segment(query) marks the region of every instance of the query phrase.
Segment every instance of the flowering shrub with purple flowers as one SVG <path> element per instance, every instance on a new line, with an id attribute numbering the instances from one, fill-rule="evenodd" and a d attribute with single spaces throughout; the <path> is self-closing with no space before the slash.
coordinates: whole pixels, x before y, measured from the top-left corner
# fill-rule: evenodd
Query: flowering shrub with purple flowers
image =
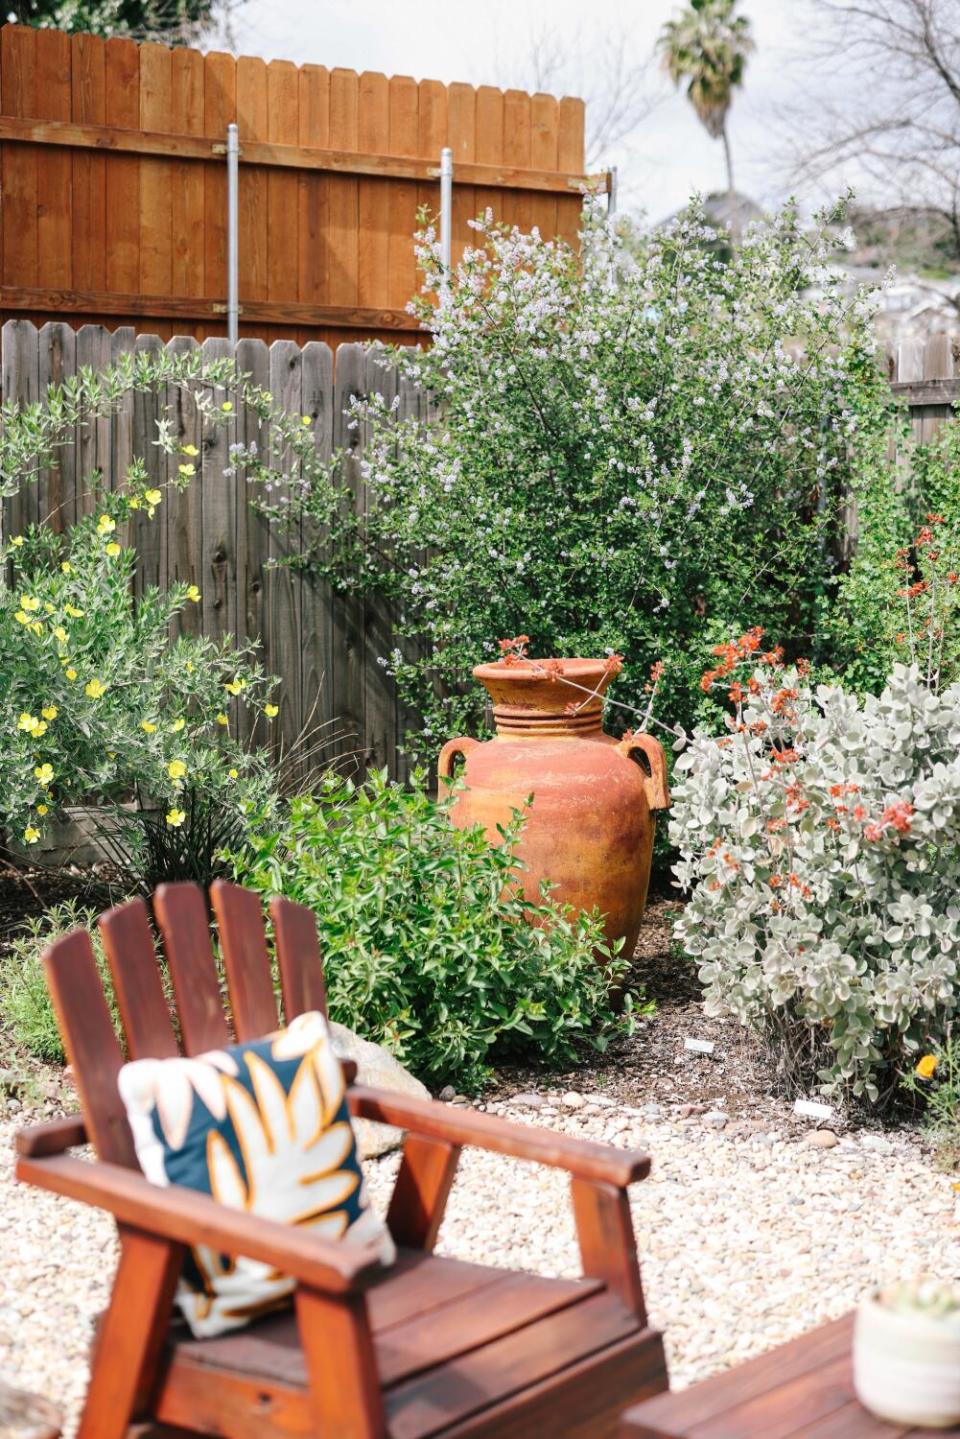
<path id="1" fill-rule="evenodd" d="M 352 423 L 366 435 L 361 463 L 342 454 L 306 475 L 296 504 L 275 510 L 317 538 L 298 559 L 343 591 L 377 590 L 394 601 L 395 642 L 382 661 L 395 673 L 401 697 L 422 718 L 416 748 L 430 754 L 449 733 L 483 723 L 482 698 L 468 681 L 472 665 L 494 654 L 497 635 L 527 632 L 540 655 L 616 652 L 626 657 L 617 697 L 640 708 L 651 663 L 665 658 L 662 708 L 685 725 L 716 705 L 697 688 L 704 647 L 748 616 L 809 651 L 817 613 L 833 581 L 830 539 L 840 496 L 857 486 L 862 467 L 882 462 L 889 396 L 874 360 L 869 298 L 846 295 L 830 264 L 828 227 L 809 234 L 789 207 L 768 225 L 750 231 L 728 265 L 709 252 L 711 233 L 696 215 L 649 232 L 626 235 L 601 220 L 588 220 L 579 256 L 564 244 L 477 221 L 477 242 L 445 277 L 431 229 L 418 238 L 426 291 L 413 306 L 433 339 L 430 348 L 384 352 L 433 402 L 411 415 L 376 394 L 353 399 Z"/>

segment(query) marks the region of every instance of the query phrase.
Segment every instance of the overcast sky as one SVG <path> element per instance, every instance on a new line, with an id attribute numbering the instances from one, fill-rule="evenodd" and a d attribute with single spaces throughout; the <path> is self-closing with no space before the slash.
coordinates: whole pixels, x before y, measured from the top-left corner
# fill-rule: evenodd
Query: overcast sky
<path id="1" fill-rule="evenodd" d="M 641 65 L 649 56 L 661 24 L 679 8 L 674 0 L 549 0 L 247 0 L 233 15 L 233 37 L 239 53 L 443 80 L 531 87 L 535 41 L 549 33 L 553 45 L 567 56 L 560 90 L 587 95 L 605 80 L 604 46 L 622 47 L 631 65 Z M 829 73 L 805 54 L 811 23 L 805 0 L 746 0 L 741 9 L 752 21 L 757 49 L 748 66 L 745 88 L 734 104 L 730 126 L 738 187 L 766 206 L 786 197 L 790 179 L 777 164 L 785 95 L 831 83 Z M 708 137 L 684 97 L 676 94 L 653 64 L 645 88 L 660 102 L 629 139 L 619 142 L 604 160 L 618 165 L 626 200 L 656 220 L 682 205 L 692 192 L 726 188 L 722 146 Z"/>

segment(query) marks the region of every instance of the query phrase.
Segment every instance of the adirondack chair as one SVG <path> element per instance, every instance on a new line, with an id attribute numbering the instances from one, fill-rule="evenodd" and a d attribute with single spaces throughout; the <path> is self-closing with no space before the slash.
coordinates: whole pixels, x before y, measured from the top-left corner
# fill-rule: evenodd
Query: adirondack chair
<path id="1" fill-rule="evenodd" d="M 155 1439 L 205 1435 L 244 1439 L 315 1435 L 330 1439 L 417 1439 L 421 1436 L 563 1436 L 594 1439 L 613 1434 L 625 1406 L 667 1388 L 661 1336 L 648 1327 L 626 1191 L 650 1169 L 645 1155 L 505 1122 L 492 1116 L 349 1084 L 350 1113 L 403 1128 L 407 1135 L 387 1218 L 400 1255 L 389 1268 L 370 1252 L 224 1206 L 193 1190 L 154 1187 L 140 1174 L 116 1083 L 124 1056 L 115 1037 L 87 932 L 80 929 L 57 941 L 46 953 L 47 978 L 81 1101 L 82 1115 L 40 1124 L 19 1133 L 17 1178 L 113 1213 L 119 1230 L 120 1256 L 110 1304 L 99 1325 L 79 1439 Z M 585 1277 L 556 1280 L 436 1256 L 432 1253 L 461 1150 L 465 1144 L 567 1170 Z M 298 1282 L 291 1308 L 224 1337 L 195 1340 L 171 1313 L 183 1256 L 196 1244 L 266 1262 Z M 158 888 L 153 904 L 173 987 L 183 1052 L 193 1055 L 229 1042 L 231 1034 L 215 967 L 204 894 L 191 884 Z M 99 921 L 130 1057 L 167 1057 L 181 1052 L 156 961 L 147 907 L 135 899 L 105 914 Z M 251 1039 L 277 1028 L 278 1016 L 260 900 L 255 894 L 219 881 L 211 889 L 236 1039 Z M 286 900 L 270 903 L 284 1015 L 325 1008 L 323 969 L 313 915 Z M 88 1141 L 97 1153 L 95 1163 L 66 1153 Z"/>

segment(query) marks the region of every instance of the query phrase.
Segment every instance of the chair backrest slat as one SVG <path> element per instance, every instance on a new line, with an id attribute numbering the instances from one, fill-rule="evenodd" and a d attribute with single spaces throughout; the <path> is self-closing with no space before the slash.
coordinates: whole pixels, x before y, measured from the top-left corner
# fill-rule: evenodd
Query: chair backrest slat
<path id="1" fill-rule="evenodd" d="M 281 897 L 270 900 L 269 909 L 275 937 L 285 1021 L 289 1022 L 299 1014 L 314 1010 L 327 1014 L 325 983 L 315 918 L 311 909 Z"/>
<path id="2" fill-rule="evenodd" d="M 94 956 L 90 934 L 79 929 L 54 942 L 44 956 L 46 978 L 68 1058 L 73 1072 L 90 1138 L 100 1159 L 135 1168 L 137 1163 L 130 1129 L 117 1085 L 117 1075 L 125 1059 L 114 1030 Z"/>
<path id="3" fill-rule="evenodd" d="M 211 944 L 207 909 L 202 890 L 191 882 L 160 885 L 154 897 L 154 912 L 162 935 L 179 1017 L 184 1053 L 192 1055 L 223 1047 L 231 1041 Z"/>
<path id="4" fill-rule="evenodd" d="M 277 1010 L 260 897 L 256 893 L 219 879 L 211 887 L 211 901 L 218 926 L 236 1036 L 241 1041 L 257 1038 L 277 1028 Z"/>
<path id="5" fill-rule="evenodd" d="M 126 1038 L 128 1052 L 131 1058 L 166 1058 L 178 1054 L 178 1046 L 160 973 L 147 909 L 142 899 L 134 899 L 101 915 L 99 927 L 111 974 Z"/>

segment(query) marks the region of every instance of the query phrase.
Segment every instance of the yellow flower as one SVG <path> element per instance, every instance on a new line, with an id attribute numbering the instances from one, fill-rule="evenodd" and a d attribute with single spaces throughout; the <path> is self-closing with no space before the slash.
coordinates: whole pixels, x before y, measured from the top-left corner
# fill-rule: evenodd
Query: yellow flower
<path id="1" fill-rule="evenodd" d="M 216 723 L 223 726 L 229 725 L 228 717 L 225 713 L 221 712 L 216 715 Z"/>
<path id="2" fill-rule="evenodd" d="M 47 600 L 44 604 L 44 609 L 47 614 L 53 614 L 55 610 L 55 606 Z"/>
<path id="3" fill-rule="evenodd" d="M 187 462 L 189 463 L 181 463 L 178 468 L 180 474 L 186 477 L 190 477 L 194 476 L 196 472 L 194 464 Z"/>
<path id="4" fill-rule="evenodd" d="M 200 601 L 201 597 L 201 593 L 197 585 L 191 583 L 186 592 L 186 598 L 187 600 L 195 603 Z"/>
<path id="5" fill-rule="evenodd" d="M 156 733 L 157 725 L 147 720 L 141 721 L 141 727 L 145 733 L 149 734 Z"/>
<path id="6" fill-rule="evenodd" d="M 302 415 L 302 421 L 303 425 L 309 427 L 312 423 L 312 417 L 308 415 Z"/>
<path id="7" fill-rule="evenodd" d="M 107 555 L 113 558 L 119 556 L 121 553 L 121 545 L 115 541 L 107 544 L 105 548 Z"/>
<path id="8" fill-rule="evenodd" d="M 938 1066 L 938 1058 L 932 1054 L 926 1054 L 920 1058 L 915 1067 L 915 1074 L 922 1079 L 928 1079 L 932 1078 Z"/>
<path id="9" fill-rule="evenodd" d="M 162 499 L 162 493 L 160 489 L 156 488 L 152 488 L 144 491 L 144 498 L 148 505 L 152 506 L 156 506 L 160 504 Z"/>
<path id="10" fill-rule="evenodd" d="M 238 677 L 232 681 L 225 684 L 226 690 L 233 695 L 236 696 L 240 694 L 246 686 L 246 682 Z"/>
<path id="11" fill-rule="evenodd" d="M 230 768 L 228 772 L 230 778 L 235 779 L 238 777 L 238 770 L 235 768 Z"/>
<path id="12" fill-rule="evenodd" d="M 133 497 L 129 499 L 129 508 L 132 510 L 139 510 L 141 506 L 141 500 L 137 497 Z"/>
<path id="13" fill-rule="evenodd" d="M 108 687 L 98 678 L 93 678 L 85 685 L 85 694 L 92 699 L 96 700 L 102 697 Z"/>
<path id="14" fill-rule="evenodd" d="M 27 826 L 23 833 L 23 839 L 28 844 L 36 843 L 40 837 L 40 833 L 34 826 Z"/>
<path id="15" fill-rule="evenodd" d="M 47 815 L 48 810 L 48 806 L 43 803 L 38 803 L 36 806 L 36 812 L 41 816 Z"/>
<path id="16" fill-rule="evenodd" d="M 68 634 L 64 627 L 58 626 L 53 629 L 52 633 L 60 644 L 64 644 L 68 643 Z"/>
<path id="17" fill-rule="evenodd" d="M 194 457 L 198 455 L 199 451 L 197 447 L 191 443 L 181 446 L 181 452 L 189 456 Z"/>
<path id="18" fill-rule="evenodd" d="M 58 710 L 56 706 L 52 705 L 42 707 L 41 714 L 45 720 L 52 721 L 56 719 L 58 714 Z"/>
<path id="19" fill-rule="evenodd" d="M 20 548 L 25 542 L 24 536 L 18 535 L 11 538 L 11 545 Z"/>
<path id="20" fill-rule="evenodd" d="M 72 571 L 72 565 L 67 561 L 63 561 L 60 566 L 62 573 L 68 576 Z"/>
<path id="21" fill-rule="evenodd" d="M 42 635 L 43 631 L 42 626 L 42 622 L 38 620 L 31 622 L 30 627 L 34 635 Z"/>
<path id="22" fill-rule="evenodd" d="M 43 737 L 41 736 L 47 732 L 48 727 L 47 723 L 41 720 L 34 723 L 34 724 L 31 728 L 31 734 L 35 737 Z"/>
<path id="23" fill-rule="evenodd" d="M 34 613 L 39 610 L 41 602 L 38 598 L 25 594 L 20 596 L 20 602 L 21 608 L 29 612 Z"/>
<path id="24" fill-rule="evenodd" d="M 44 763 L 35 767 L 34 772 L 35 776 L 39 783 L 45 786 L 49 786 L 53 781 L 54 777 L 54 773 L 52 765 L 48 763 Z"/>
<path id="25" fill-rule="evenodd" d="M 15 616 L 15 620 L 22 625 L 28 626 L 32 623 L 29 615 L 21 609 L 16 611 Z"/>
<path id="26" fill-rule="evenodd" d="M 165 815 L 167 825 L 173 827 L 181 827 L 186 817 L 185 812 L 175 807 Z"/>
<path id="27" fill-rule="evenodd" d="M 27 732 L 31 731 L 37 722 L 36 718 L 28 712 L 22 712 L 19 717 L 18 724 L 18 729 Z"/>
<path id="28" fill-rule="evenodd" d="M 279 712 L 279 707 L 275 704 L 269 703 L 264 706 L 264 713 L 269 718 L 275 717 Z"/>
<path id="29" fill-rule="evenodd" d="M 221 405 L 221 410 L 225 413 L 230 413 L 233 409 L 233 404 L 229 401 L 224 401 Z"/>
<path id="30" fill-rule="evenodd" d="M 73 683 L 77 678 L 77 672 L 75 668 L 70 667 L 65 670 L 66 678 Z"/>
<path id="31" fill-rule="evenodd" d="M 102 535 L 112 533 L 116 527 L 116 522 L 109 516 L 104 514 L 99 517 L 97 524 L 97 530 Z"/>
<path id="32" fill-rule="evenodd" d="M 187 775 L 187 766 L 182 760 L 173 760 L 167 764 L 167 771 L 170 778 L 176 781 L 182 780 Z"/>
<path id="33" fill-rule="evenodd" d="M 179 717 L 171 724 L 171 732 L 178 733 L 184 729 L 186 721 L 184 717 Z"/>
<path id="34" fill-rule="evenodd" d="M 84 611 L 67 603 L 65 607 L 65 611 L 68 616 L 72 618 L 78 618 L 83 617 Z"/>

